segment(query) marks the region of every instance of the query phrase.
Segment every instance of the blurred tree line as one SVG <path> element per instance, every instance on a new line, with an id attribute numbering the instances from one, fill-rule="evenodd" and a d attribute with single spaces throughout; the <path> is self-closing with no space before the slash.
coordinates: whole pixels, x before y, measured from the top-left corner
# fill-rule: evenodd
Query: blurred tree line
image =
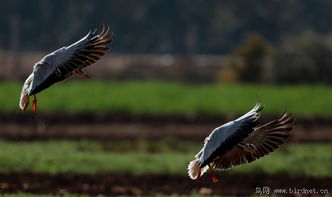
<path id="1" fill-rule="evenodd" d="M 249 34 L 243 42 L 232 53 L 243 58 L 242 64 L 234 66 L 235 73 L 240 76 L 236 77 L 241 81 L 246 82 L 254 82 L 285 83 L 291 84 L 294 83 L 332 83 L 332 34 L 324 36 L 318 34 L 311 31 L 305 31 L 294 37 L 285 38 L 281 43 L 274 45 L 268 42 L 258 34 Z"/>
<path id="2" fill-rule="evenodd" d="M 279 43 L 285 36 L 294 35 L 307 29 L 312 29 L 319 33 L 327 33 L 331 31 L 332 11 L 332 1 L 326 0 L 298 0 L 284 1 L 272 0 L 268 1 L 254 0 L 207 0 L 143 0 L 139 1 L 133 0 L 36 0 L 1 0 L 0 5 L 0 38 L 3 48 L 9 48 L 10 24 L 13 18 L 18 18 L 20 22 L 20 47 L 25 50 L 51 50 L 55 48 L 55 43 L 62 45 L 77 39 L 92 28 L 99 27 L 103 24 L 110 24 L 115 34 L 113 51 L 124 53 L 156 53 L 189 54 L 195 53 L 202 54 L 224 54 L 231 50 L 243 40 L 248 33 L 257 32 L 270 42 L 274 44 Z"/>
<path id="3" fill-rule="evenodd" d="M 231 79 L 249 82 L 275 82 L 279 83 L 318 82 L 332 82 L 331 45 L 330 33 L 332 29 L 331 23 L 332 19 L 332 0 L 298 0 L 284 1 L 272 0 L 268 1 L 254 0 L 192 0 L 143 0 L 139 1 L 133 0 L 33 0 L 28 1 L 20 0 L 2 0 L 0 4 L 0 50 L 7 50 L 11 49 L 20 50 L 51 51 L 76 40 L 85 34 L 89 29 L 100 27 L 104 24 L 110 24 L 114 34 L 114 41 L 112 45 L 112 53 L 143 53 L 170 54 L 187 57 L 197 54 L 234 55 L 242 57 L 244 62 L 225 72 Z M 221 70 L 220 76 L 224 76 Z"/>

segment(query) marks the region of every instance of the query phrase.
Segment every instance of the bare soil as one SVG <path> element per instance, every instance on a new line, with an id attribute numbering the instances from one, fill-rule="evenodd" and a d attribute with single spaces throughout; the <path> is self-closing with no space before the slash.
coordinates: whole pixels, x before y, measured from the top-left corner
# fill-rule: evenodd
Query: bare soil
<path id="1" fill-rule="evenodd" d="M 58 194 L 73 193 L 95 195 L 102 194 L 107 196 L 124 195 L 184 194 L 243 195 L 255 194 L 257 187 L 262 188 L 266 186 L 270 188 L 270 194 L 276 194 L 273 189 L 283 189 L 287 192 L 280 195 L 285 196 L 301 196 L 303 190 L 296 194 L 289 194 L 289 189 L 315 189 L 316 195 L 332 191 L 332 178 L 293 177 L 285 174 L 278 175 L 250 174 L 232 174 L 224 172 L 218 175 L 220 181 L 216 184 L 211 183 L 208 174 L 204 176 L 201 182 L 192 181 L 186 176 L 160 175 L 146 175 L 138 176 L 127 174 L 100 174 L 86 175 L 64 174 L 57 175 L 22 173 L 12 174 L 0 173 L 0 193 L 10 193 L 25 192 L 43 194 Z M 0 114 L 0 138 L 14 140 L 37 140 L 60 139 L 85 139 L 108 140 L 136 139 L 140 138 L 149 139 L 161 139 L 167 137 L 172 137 L 180 139 L 201 141 L 216 127 L 235 118 L 233 117 L 204 117 L 190 116 L 186 117 L 162 116 L 130 116 L 115 114 L 28 114 Z M 332 142 L 332 121 L 328 119 L 309 119 L 298 119 L 295 125 L 293 142 Z M 272 119 L 274 117 L 267 117 L 262 123 Z"/>
<path id="2" fill-rule="evenodd" d="M 161 139 L 167 137 L 171 137 L 179 139 L 201 141 L 216 127 L 235 118 L 233 117 L 181 116 L 133 116 L 117 114 L 42 114 L 28 114 L 19 113 L 15 114 L 0 114 L 0 138 L 14 140 L 36 140 L 59 139 L 84 139 L 107 140 L 136 139 L 140 138 L 147 139 Z M 293 132 L 293 142 L 332 142 L 332 120 L 326 119 L 303 118 L 296 120 L 295 126 Z M 267 117 L 260 122 L 264 123 L 276 117 Z"/>
<path id="3" fill-rule="evenodd" d="M 288 192 L 282 196 L 300 196 L 291 194 L 289 189 L 315 189 L 317 195 L 323 192 L 332 191 L 332 178 L 291 177 L 286 175 L 276 175 L 272 176 L 247 174 L 219 174 L 219 182 L 214 184 L 209 180 L 209 175 L 205 175 L 200 182 L 194 181 L 185 176 L 155 175 L 147 175 L 139 176 L 115 174 L 85 175 L 76 175 L 70 174 L 64 175 L 30 174 L 0 174 L 0 189 L 1 193 L 10 193 L 25 192 L 43 194 L 58 194 L 73 193 L 95 195 L 101 194 L 110 196 L 117 195 L 144 195 L 167 194 L 201 194 L 224 195 L 243 195 L 256 194 L 256 188 L 269 187 L 270 194 L 276 193 L 275 189 L 284 189 Z"/>

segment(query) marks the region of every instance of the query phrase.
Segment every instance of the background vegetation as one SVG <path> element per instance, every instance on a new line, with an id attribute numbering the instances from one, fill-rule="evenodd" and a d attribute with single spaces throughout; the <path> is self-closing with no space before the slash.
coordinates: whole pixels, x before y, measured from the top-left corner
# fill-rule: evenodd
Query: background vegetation
<path id="1" fill-rule="evenodd" d="M 249 2 L 244 0 L 226 1 L 211 0 L 207 2 L 203 0 L 188 1 L 184 0 L 145 0 L 141 1 L 129 0 L 103 0 L 93 1 L 85 0 L 81 1 L 75 0 L 71 1 L 61 0 L 57 1 L 47 0 L 42 1 L 34 0 L 29 2 L 18 0 L 1 0 L 0 13 L 0 37 L 5 48 L 9 48 L 10 29 L 11 17 L 19 17 L 20 23 L 22 48 L 26 50 L 53 50 L 56 42 L 61 46 L 76 40 L 78 35 L 85 34 L 88 29 L 101 26 L 103 24 L 110 24 L 115 33 L 115 40 L 112 51 L 119 53 L 160 53 L 183 54 L 193 53 L 204 54 L 219 54 L 226 53 L 243 41 L 247 34 L 254 32 L 258 33 L 271 43 L 278 44 L 287 38 L 295 36 L 300 32 L 311 29 L 320 34 L 328 34 L 332 29 L 330 22 L 332 18 L 331 10 L 332 6 L 330 1 L 301 0 L 285 1 L 264 1 L 254 0 Z"/>
<path id="2" fill-rule="evenodd" d="M 57 174 L 87 174 L 110 173 L 142 175 L 143 174 L 155 174 L 186 175 L 186 168 L 189 162 L 194 159 L 194 155 L 200 150 L 202 143 L 183 141 L 169 139 L 152 142 L 146 141 L 140 141 L 140 143 L 134 143 L 131 141 L 121 141 L 105 143 L 92 141 L 56 141 L 34 142 L 14 142 L 0 141 L 0 172 L 27 172 Z M 285 146 L 278 151 L 247 165 L 242 165 L 231 170 L 230 173 L 240 173 L 273 174 L 284 173 L 290 175 L 317 177 L 331 177 L 330 165 L 332 146 L 331 144 L 316 144 L 293 144 Z M 172 147 L 176 143 L 176 148 Z M 304 163 L 307 165 L 298 165 Z M 223 171 L 220 173 L 227 173 Z"/>
<path id="3" fill-rule="evenodd" d="M 174 138 L 165 138 L 161 132 L 158 140 L 146 140 L 142 128 L 163 127 L 163 132 L 180 126 L 169 119 L 173 116 L 221 116 L 234 117 L 248 111 L 259 100 L 265 105 L 264 115 L 278 115 L 286 110 L 293 113 L 298 122 L 294 123 L 298 136 L 309 134 L 316 139 L 306 143 L 289 143 L 270 155 L 252 163 L 222 173 L 249 175 L 255 180 L 257 175 L 276 177 L 299 177 L 304 182 L 295 183 L 301 186 L 307 181 L 330 180 L 332 173 L 331 145 L 325 137 L 331 126 L 332 108 L 332 25 L 332 1 L 300 0 L 284 1 L 208 0 L 141 0 L 70 0 L 33 0 L 29 1 L 15 0 L 2 0 L 0 6 L 0 132 L 13 141 L 0 139 L 0 173 L 10 175 L 15 172 L 18 178 L 25 173 L 66 176 L 66 174 L 87 174 L 98 177 L 101 173 L 142 175 L 157 175 L 167 174 L 187 177 L 186 170 L 187 164 L 201 148 L 204 138 L 200 142 Z M 110 25 L 114 34 L 110 54 L 90 68 L 94 80 L 69 79 L 38 94 L 38 112 L 21 113 L 18 106 L 20 92 L 23 82 L 31 71 L 34 63 L 47 53 L 78 40 L 91 29 L 100 28 L 103 24 Z M 138 139 L 105 140 L 95 141 L 89 138 L 90 129 L 96 125 L 104 128 L 107 135 L 114 131 L 107 127 L 112 124 L 133 134 Z M 48 116 L 58 117 L 69 112 L 76 121 L 52 122 L 42 120 Z M 1 180 L 0 187 L 11 186 L 16 187 L 20 181 Z M 115 115 L 117 119 L 98 121 L 100 113 Z M 84 140 L 73 138 L 67 139 L 70 134 L 81 135 L 77 128 L 85 130 Z M 150 115 L 152 122 L 137 121 L 144 115 Z M 57 136 L 57 129 L 63 129 L 68 136 Z M 241 190 L 228 183 L 228 188 L 236 192 Z M 9 196 L 34 196 L 30 194 L 17 193 Z M 60 194 L 52 188 L 47 188 L 51 194 Z M 134 120 L 120 119 L 129 114 Z M 283 180 L 272 180 L 267 185 L 276 182 L 288 182 Z M 88 114 L 85 119 L 80 120 L 81 114 Z M 249 185 L 254 193 L 257 185 Z M 10 192 L 20 192 L 13 188 Z M 25 142 L 22 138 L 33 140 Z M 47 181 L 40 178 L 37 182 Z M 154 117 L 163 117 L 154 121 Z"/>
<path id="4" fill-rule="evenodd" d="M 242 0 L 233 1 L 203 0 L 188 1 L 184 0 L 172 0 L 168 1 L 154 0 L 135 1 L 131 0 L 66 1 L 62 0 L 56 1 L 47 0 L 43 1 L 34 0 L 29 2 L 18 0 L 5 0 L 0 3 L 0 49 L 7 51 L 11 51 L 14 56 L 13 64 L 22 64 L 19 59 L 21 51 L 52 51 L 75 41 L 88 32 L 89 29 L 98 28 L 105 24 L 111 25 L 114 36 L 111 52 L 117 54 L 170 54 L 183 59 L 177 66 L 178 70 L 185 69 L 185 72 L 197 77 L 187 77 L 181 80 L 215 81 L 215 77 L 203 75 L 206 71 L 198 71 L 192 67 L 193 62 L 185 60 L 195 55 L 221 55 L 243 60 L 242 63 L 231 64 L 231 72 L 235 77 L 236 81 L 262 83 L 332 83 L 332 77 L 332 41 L 330 20 L 332 20 L 332 3 L 328 1 L 300 0 L 286 1 L 264 1 L 254 0 L 249 2 Z M 2 56 L 0 51 L 0 63 L 5 64 L 7 55 Z M 218 66 L 223 67 L 226 63 L 220 62 Z M 150 78 L 157 74 L 147 73 Z M 228 72 L 222 76 L 231 74 Z"/>
<path id="5" fill-rule="evenodd" d="M 38 106 L 40 111 L 49 112 L 47 111 L 85 112 L 95 112 L 99 111 L 115 113 L 123 113 L 140 115 L 144 114 L 177 115 L 221 115 L 225 114 L 234 115 L 238 115 L 247 111 L 258 101 L 262 101 L 266 106 L 263 113 L 276 115 L 286 110 L 295 113 L 297 117 L 329 117 L 332 113 L 331 108 L 332 88 L 322 85 L 283 86 L 265 85 L 243 85 L 238 84 L 232 85 L 220 85 L 216 84 L 194 85 L 164 82 L 146 81 L 145 82 L 139 81 L 115 82 L 105 81 L 87 81 L 80 81 L 58 84 L 47 90 L 38 94 Z M 0 91 L 7 94 L 0 94 L 0 102 L 5 104 L 0 106 L 0 111 L 7 112 L 19 111 L 18 105 L 19 93 L 21 87 L 20 83 L 12 82 L 0 83 Z"/>

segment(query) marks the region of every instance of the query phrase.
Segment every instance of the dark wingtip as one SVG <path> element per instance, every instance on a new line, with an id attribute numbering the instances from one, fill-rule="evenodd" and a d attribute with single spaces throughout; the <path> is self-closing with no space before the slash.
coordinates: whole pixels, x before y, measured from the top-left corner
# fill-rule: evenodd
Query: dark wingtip
<path id="1" fill-rule="evenodd" d="M 256 112 L 261 112 L 263 110 L 264 106 L 265 105 L 262 105 L 260 101 L 257 101 L 255 106 L 254 109 Z"/>
<path id="2" fill-rule="evenodd" d="M 97 28 L 92 29 L 94 30 L 90 30 L 91 34 L 95 34 L 97 32 Z"/>
<path id="3" fill-rule="evenodd" d="M 289 113 L 286 111 L 277 119 L 282 120 L 288 123 L 292 123 L 292 125 L 295 121 L 295 117 L 294 119 L 293 113 Z"/>

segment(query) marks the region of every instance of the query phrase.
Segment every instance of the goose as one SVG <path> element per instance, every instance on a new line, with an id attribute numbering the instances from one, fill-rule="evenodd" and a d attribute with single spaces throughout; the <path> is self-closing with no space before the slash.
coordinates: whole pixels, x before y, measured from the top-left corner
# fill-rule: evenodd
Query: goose
<path id="1" fill-rule="evenodd" d="M 88 32 L 88 34 L 78 41 L 68 46 L 63 47 L 47 55 L 34 65 L 32 72 L 26 80 L 21 91 L 19 106 L 24 113 L 29 104 L 29 97 L 33 96 L 32 110 L 37 111 L 37 99 L 36 94 L 46 89 L 52 85 L 62 81 L 74 75 L 75 76 L 83 78 L 90 78 L 82 69 L 93 64 L 103 56 L 105 55 L 109 48 L 112 41 L 112 33 L 109 32 L 109 27 L 103 26 L 101 32 L 97 35 L 97 29 Z"/>
<path id="2" fill-rule="evenodd" d="M 254 161 L 272 152 L 291 138 L 291 131 L 293 128 L 294 119 L 292 114 L 286 112 L 276 119 L 260 126 L 257 126 L 257 121 L 263 108 L 262 104 L 258 103 L 249 112 L 244 115 L 213 130 L 211 134 L 205 139 L 203 148 L 195 155 L 195 159 L 188 164 L 188 174 L 190 178 L 199 181 L 204 173 L 209 169 L 211 180 L 215 184 L 218 180 L 213 170 L 214 169 L 229 169 L 236 166 Z"/>

